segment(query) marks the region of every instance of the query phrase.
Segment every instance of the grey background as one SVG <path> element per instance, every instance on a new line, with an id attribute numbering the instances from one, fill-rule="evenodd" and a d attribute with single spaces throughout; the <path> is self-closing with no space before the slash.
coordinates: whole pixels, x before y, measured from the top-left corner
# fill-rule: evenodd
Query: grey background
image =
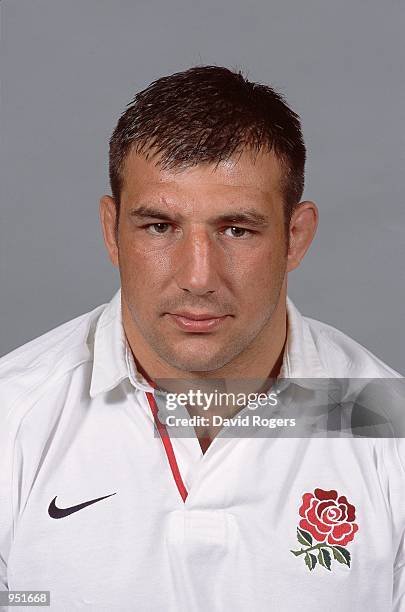
<path id="1" fill-rule="evenodd" d="M 405 371 L 404 289 L 405 221 L 403 198 L 405 86 L 404 79 L 404 8 L 401 0 L 305 0 L 220 0 L 20 0 L 2 0 L 1 7 L 2 96 L 1 107 L 2 145 L 1 149 L 0 286 L 0 355 L 44 332 L 109 300 L 119 285 L 118 273 L 112 268 L 104 250 L 98 218 L 98 199 L 107 189 L 107 140 L 121 112 L 136 92 L 157 77 L 200 63 L 213 63 L 243 69 L 251 79 L 266 82 L 281 90 L 301 116 L 309 155 L 305 196 L 317 201 L 320 211 L 320 224 L 317 237 L 300 269 L 290 275 L 289 294 L 304 314 L 328 322 L 352 336 L 401 373 Z"/>

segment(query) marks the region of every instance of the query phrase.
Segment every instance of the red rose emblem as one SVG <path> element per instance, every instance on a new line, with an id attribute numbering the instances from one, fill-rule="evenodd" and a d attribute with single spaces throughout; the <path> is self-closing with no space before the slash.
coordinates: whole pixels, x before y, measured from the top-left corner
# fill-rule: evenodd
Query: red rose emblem
<path id="1" fill-rule="evenodd" d="M 331 545 L 339 545 L 344 547 L 353 540 L 355 534 L 358 530 L 358 526 L 355 522 L 355 507 L 349 503 L 345 496 L 339 496 L 336 490 L 326 491 L 318 488 L 312 493 L 305 493 L 302 497 L 303 501 L 298 513 L 302 518 L 299 524 L 300 528 L 310 533 L 318 542 L 326 542 Z"/>

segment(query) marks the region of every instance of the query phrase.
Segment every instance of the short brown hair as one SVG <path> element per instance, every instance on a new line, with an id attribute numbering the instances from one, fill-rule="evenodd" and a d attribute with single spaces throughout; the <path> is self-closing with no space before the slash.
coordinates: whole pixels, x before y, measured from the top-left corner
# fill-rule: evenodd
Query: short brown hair
<path id="1" fill-rule="evenodd" d="M 123 183 L 123 167 L 128 153 L 134 150 L 147 156 L 159 156 L 159 164 L 164 169 L 191 167 L 203 163 L 218 163 L 249 148 L 257 152 L 263 148 L 274 152 L 284 169 L 283 189 L 286 221 L 289 222 L 293 208 L 300 201 L 304 186 L 304 172 L 306 153 L 299 117 L 289 108 L 281 95 L 269 86 L 251 82 L 239 72 L 234 72 L 221 66 L 197 66 L 184 71 L 160 78 L 136 95 L 120 118 L 110 140 L 109 171 L 111 190 L 119 212 L 120 196 Z"/>

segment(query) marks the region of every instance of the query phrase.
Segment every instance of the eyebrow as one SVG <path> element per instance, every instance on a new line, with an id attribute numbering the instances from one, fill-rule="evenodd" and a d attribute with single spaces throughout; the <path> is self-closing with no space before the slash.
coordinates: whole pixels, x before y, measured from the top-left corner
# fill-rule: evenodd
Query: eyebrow
<path id="1" fill-rule="evenodd" d="M 220 215 L 209 221 L 219 223 L 238 224 L 240 223 L 258 226 L 267 226 L 269 223 L 269 219 L 265 216 L 253 209 L 243 209 L 241 210 Z M 129 214 L 131 217 L 135 217 L 139 219 L 161 219 L 167 221 L 179 221 L 182 219 L 182 215 L 171 214 L 161 209 L 152 206 L 142 205 L 138 207 L 130 209 Z"/>
<path id="2" fill-rule="evenodd" d="M 258 226 L 267 226 L 269 223 L 269 219 L 265 216 L 252 209 L 246 209 L 241 211 L 233 213 L 224 214 L 219 216 L 214 219 L 220 222 L 232 224 L 237 224 L 241 223 L 244 224 L 248 224 Z"/>
<path id="3" fill-rule="evenodd" d="M 129 215 L 132 217 L 136 217 L 140 219 L 151 218 L 156 218 L 168 220 L 172 221 L 180 220 L 181 217 L 177 215 L 173 215 L 169 214 L 165 211 L 151 206 L 141 205 L 140 207 L 129 209 Z"/>

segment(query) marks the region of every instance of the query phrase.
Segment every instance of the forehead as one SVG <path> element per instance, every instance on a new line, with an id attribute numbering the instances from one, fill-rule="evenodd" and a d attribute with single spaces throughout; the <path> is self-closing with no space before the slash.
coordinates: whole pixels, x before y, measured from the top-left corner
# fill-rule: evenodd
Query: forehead
<path id="1" fill-rule="evenodd" d="M 121 195 L 123 200 L 157 196 L 163 193 L 172 193 L 176 196 L 194 197 L 210 195 L 216 198 L 248 199 L 254 201 L 272 201 L 281 197 L 282 170 L 281 163 L 272 152 L 262 151 L 255 155 L 248 150 L 244 150 L 241 155 L 222 161 L 218 164 L 210 164 L 206 163 L 187 168 L 164 170 L 159 164 L 159 158 L 151 158 L 147 160 L 145 156 L 131 151 L 125 161 L 123 172 L 123 186 Z"/>

